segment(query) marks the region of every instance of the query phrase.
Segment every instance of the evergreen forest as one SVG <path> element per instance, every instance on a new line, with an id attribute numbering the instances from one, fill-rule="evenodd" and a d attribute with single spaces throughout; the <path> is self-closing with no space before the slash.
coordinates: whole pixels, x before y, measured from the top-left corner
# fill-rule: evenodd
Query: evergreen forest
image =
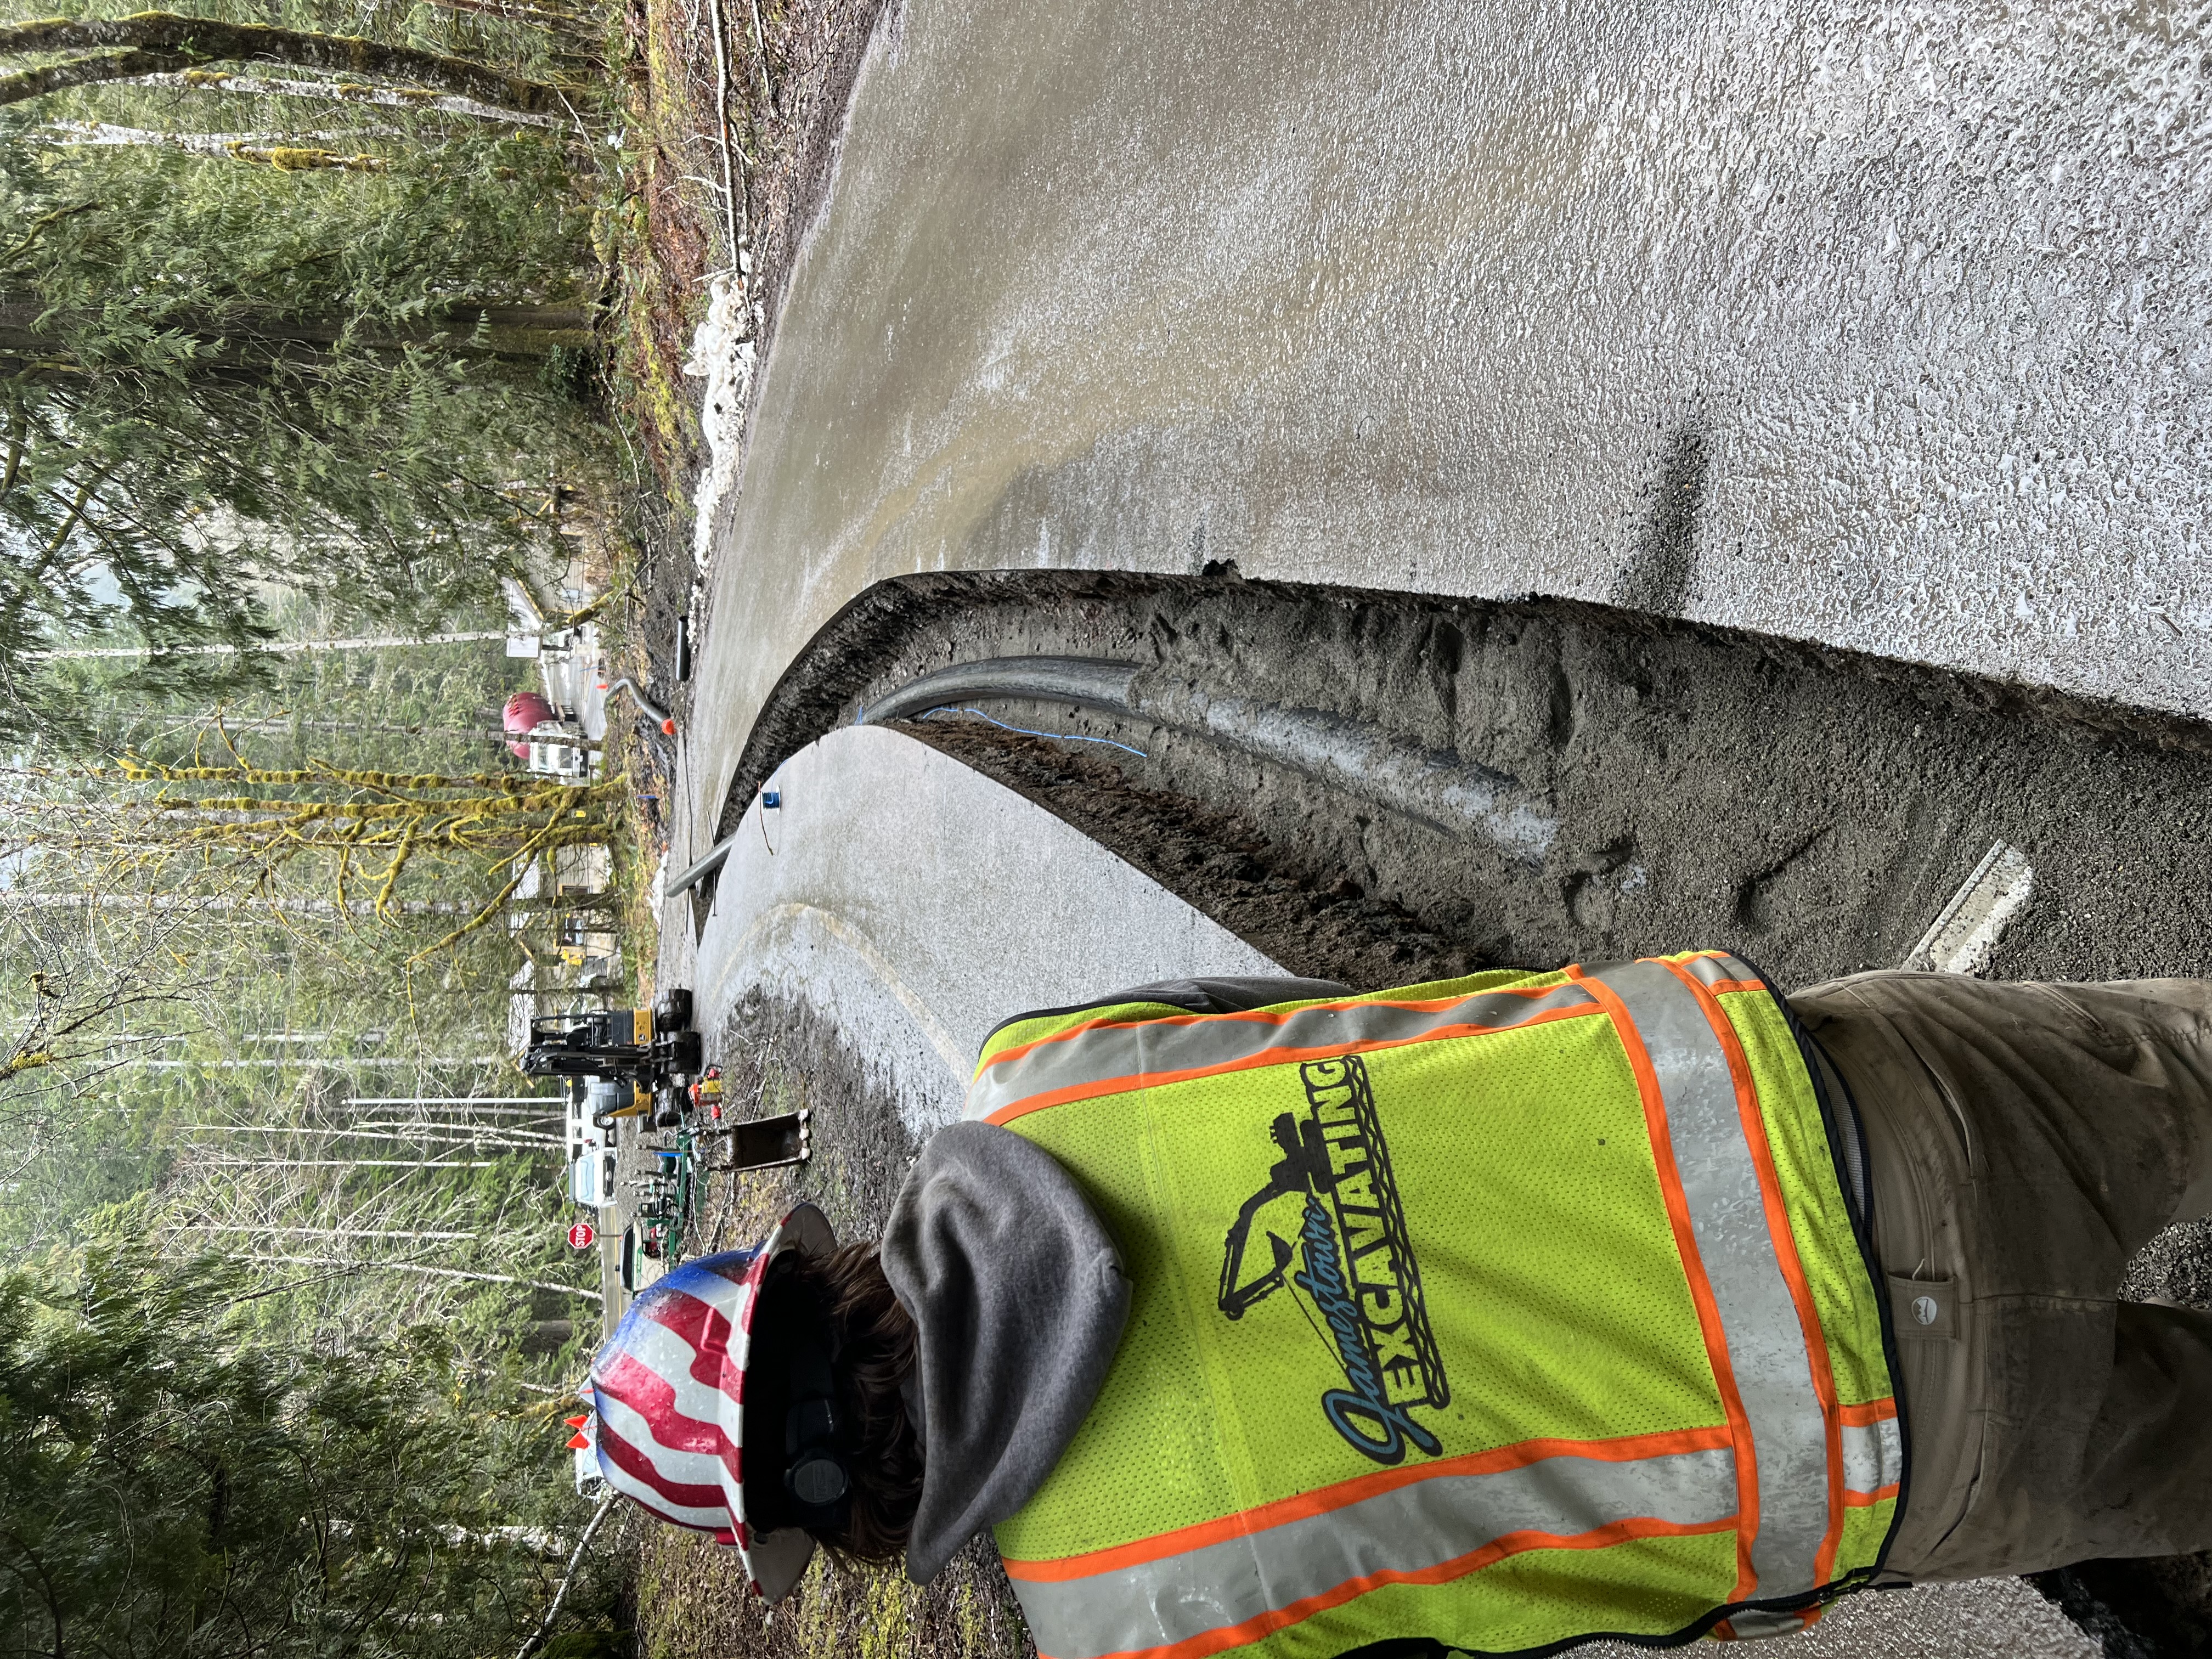
<path id="1" fill-rule="evenodd" d="M 659 510 L 603 345 L 627 191 L 621 21 L 561 0 L 203 0 L 187 14 L 88 5 L 0 22 L 0 1653 L 30 1655 L 414 1655 L 617 1651 L 617 1577 L 572 1480 L 564 1418 L 600 1330 L 599 1258 L 568 1248 L 561 1099 L 514 1065 L 518 984 L 623 1001 L 639 989 L 633 949 L 617 983 L 577 980 L 579 928 L 611 927 L 618 893 L 568 893 L 557 861 L 609 847 L 617 887 L 640 880 L 624 829 L 641 787 L 630 753 L 611 744 L 603 782 L 564 783 L 525 771 L 501 725 L 508 697 L 546 688 L 503 636 L 596 621 L 618 651 L 640 512 Z"/>

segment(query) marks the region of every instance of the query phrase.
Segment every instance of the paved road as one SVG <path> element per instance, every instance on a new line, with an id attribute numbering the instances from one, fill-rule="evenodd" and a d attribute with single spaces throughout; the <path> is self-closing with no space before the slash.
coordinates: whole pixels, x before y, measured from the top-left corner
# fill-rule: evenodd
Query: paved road
<path id="1" fill-rule="evenodd" d="M 701 1030 L 718 1033 L 732 1006 L 755 988 L 805 1002 L 823 1012 L 856 1048 L 884 1068 L 909 1129 L 919 1136 L 957 1117 L 968 1077 L 985 1036 L 1002 1020 L 1025 1009 L 1066 1006 L 1133 985 L 1192 975 L 1270 975 L 1284 971 L 1261 952 L 1077 830 L 1001 785 L 914 739 L 880 727 L 845 727 L 789 760 L 774 781 L 780 807 L 751 805 L 723 875 L 690 971 Z"/>
<path id="2" fill-rule="evenodd" d="M 1185 570 L 1232 559 L 1249 574 L 1493 596 L 1529 591 L 1602 599 L 2212 714 L 2212 563 L 2198 545 L 2212 501 L 2212 358 L 2200 320 L 2212 311 L 2212 112 L 2192 25 L 2082 0 L 2001 9 L 1945 3 L 1507 3 L 1286 8 L 1162 0 L 908 0 L 889 18 L 855 94 L 838 177 L 778 321 L 714 574 L 716 617 L 698 690 L 717 720 L 700 778 L 715 803 L 755 708 L 817 625 L 868 582 L 915 569 L 1051 565 Z"/>
<path id="3" fill-rule="evenodd" d="M 1543 4 L 1292 9 L 1144 1 L 912 0 L 888 15 L 858 90 L 828 209 L 794 275 L 762 373 L 738 493 L 724 507 L 686 763 L 696 855 L 763 701 L 819 626 L 872 582 L 914 571 L 1051 567 L 1194 573 L 1227 559 L 1249 576 L 1466 595 L 1540 592 L 1601 599 L 2212 716 L 2212 567 L 2197 544 L 2212 501 L 2211 309 L 2212 112 L 2191 25 L 2073 0 L 2005 10 L 1942 4 Z M 2017 1585 L 1870 1607 L 1790 1646 L 1862 1654 L 2084 1653 L 2086 1645 Z"/>

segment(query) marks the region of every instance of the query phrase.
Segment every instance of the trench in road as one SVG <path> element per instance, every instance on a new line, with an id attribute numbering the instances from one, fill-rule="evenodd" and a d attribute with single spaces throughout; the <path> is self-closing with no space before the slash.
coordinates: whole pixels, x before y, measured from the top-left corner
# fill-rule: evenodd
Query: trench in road
<path id="1" fill-rule="evenodd" d="M 915 578 L 878 584 L 816 638 L 763 708 L 720 817 L 726 832 L 781 759 L 891 690 L 949 664 L 1028 653 L 1140 664 L 1154 682 L 1336 720 L 1479 777 L 1499 803 L 1557 826 L 1540 849 L 1472 821 L 1457 835 L 1393 806 L 1382 781 L 1317 778 L 1198 734 L 1036 702 L 965 703 L 1010 725 L 1128 744 L 1054 744 L 1045 757 L 972 714 L 942 714 L 907 727 L 1023 789 L 1289 967 L 1376 986 L 1493 963 L 1547 963 L 1725 941 L 1790 985 L 1898 963 L 1996 840 L 2021 848 L 2037 869 L 2037 897 L 2006 931 L 1989 968 L 1996 976 L 2091 979 L 2204 972 L 2212 902 L 2212 728 L 2191 721 L 1870 657 L 1569 601 L 1462 602 L 1287 584 L 1031 572 Z"/>

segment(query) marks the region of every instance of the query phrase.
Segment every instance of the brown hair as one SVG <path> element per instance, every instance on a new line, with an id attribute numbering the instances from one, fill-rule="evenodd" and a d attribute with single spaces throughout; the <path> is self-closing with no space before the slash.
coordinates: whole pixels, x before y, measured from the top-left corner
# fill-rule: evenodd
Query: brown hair
<path id="1" fill-rule="evenodd" d="M 841 1443 L 851 1480 L 847 1522 L 840 1528 L 806 1528 L 832 1554 L 854 1561 L 887 1565 L 898 1561 L 907 1544 L 921 1490 L 923 1467 L 922 1447 L 899 1389 L 916 1364 L 916 1333 L 913 1320 L 889 1287 L 873 1243 L 852 1243 L 817 1261 L 793 1250 L 778 1262 L 775 1278 L 787 1284 L 799 1303 L 826 1318 L 836 1357 L 835 1371 Z"/>

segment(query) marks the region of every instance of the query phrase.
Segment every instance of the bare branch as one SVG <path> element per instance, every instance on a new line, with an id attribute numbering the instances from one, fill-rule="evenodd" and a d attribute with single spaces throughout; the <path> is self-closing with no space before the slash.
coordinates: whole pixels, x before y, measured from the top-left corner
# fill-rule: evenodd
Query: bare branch
<path id="1" fill-rule="evenodd" d="M 0 80 L 0 102 L 15 101 L 58 88 L 227 61 L 281 63 L 345 76 L 424 84 L 515 112 L 545 114 L 562 107 L 563 88 L 507 75 L 481 63 L 366 39 L 149 10 L 114 19 L 49 19 L 0 26 L 0 54 L 80 51 L 100 54 Z"/>
<path id="2" fill-rule="evenodd" d="M 520 1649 L 515 1659 L 529 1659 L 532 1652 L 544 1643 L 553 1626 L 586 1552 L 597 1531 L 617 1504 L 617 1494 L 611 1490 L 602 1499 L 569 1559 L 567 1569 L 542 1621 Z"/>

